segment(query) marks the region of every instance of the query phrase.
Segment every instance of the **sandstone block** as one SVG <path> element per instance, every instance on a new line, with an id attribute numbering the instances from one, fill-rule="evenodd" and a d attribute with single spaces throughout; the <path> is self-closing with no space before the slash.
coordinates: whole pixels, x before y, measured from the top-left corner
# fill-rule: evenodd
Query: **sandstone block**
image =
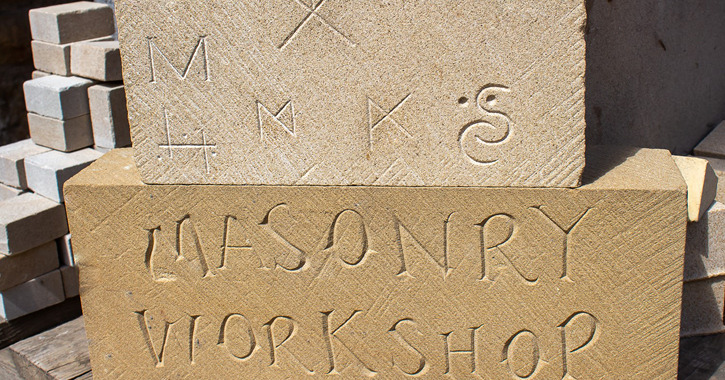
<path id="1" fill-rule="evenodd" d="M 20 189 L 0 184 L 0 201 L 2 201 L 10 199 L 15 197 L 23 193 L 24 191 Z"/>
<path id="2" fill-rule="evenodd" d="M 63 266 L 60 270 L 62 276 L 63 284 L 64 288 L 65 298 L 71 298 L 79 296 L 79 276 L 77 267 Z"/>
<path id="3" fill-rule="evenodd" d="M 71 236 L 72 235 L 68 234 L 56 240 L 58 248 L 59 255 L 61 259 L 61 263 L 65 266 L 75 267 L 75 262 L 72 249 L 71 242 Z"/>
<path id="4" fill-rule="evenodd" d="M 65 152 L 69 152 L 88 147 L 94 145 L 92 128 L 90 115 L 84 115 L 71 119 L 63 120 L 46 117 L 29 112 L 28 117 L 28 122 L 32 140 L 38 145 L 45 146 L 57 150 Z"/>
<path id="5" fill-rule="evenodd" d="M 56 239 L 68 233 L 65 210 L 64 206 L 35 194 L 26 193 L 0 203 L 0 253 L 10 255 L 26 251 Z"/>
<path id="6" fill-rule="evenodd" d="M 74 75 L 102 81 L 122 81 L 121 56 L 120 58 L 119 43 L 116 41 L 85 41 L 71 44 L 71 71 Z"/>
<path id="7" fill-rule="evenodd" d="M 29 157 L 38 154 L 48 152 L 50 149 L 36 145 L 30 138 L 19 142 L 13 143 L 0 147 L 0 182 L 10 186 L 26 190 L 27 186 L 25 171 L 24 160 Z"/>
<path id="8" fill-rule="evenodd" d="M 10 256 L 0 255 L 0 292 L 14 287 L 34 279 L 59 268 L 58 252 L 54 240 L 24 252 Z"/>
<path id="9" fill-rule="evenodd" d="M 716 197 L 718 182 L 718 177 L 706 159 L 694 157 L 673 156 L 676 164 L 680 170 L 687 184 L 688 190 L 688 219 L 693 222 L 697 222 L 705 214 L 712 204 Z"/>
<path id="10" fill-rule="evenodd" d="M 28 184 L 28 187 L 36 193 L 60 203 L 64 203 L 63 190 L 63 186 L 66 181 L 99 158 L 103 154 L 91 149 L 85 149 L 69 153 L 65 153 L 56 151 L 52 151 L 34 156 L 26 160 L 25 164 Z"/>
<path id="11" fill-rule="evenodd" d="M 93 82 L 87 79 L 75 77 L 63 77 L 54 75 L 28 81 L 24 83 L 24 88 L 26 103 L 26 107 L 29 112 L 52 118 L 66 120 L 85 115 L 89 113 L 87 90 Z"/>
<path id="12" fill-rule="evenodd" d="M 38 79 L 47 76 L 52 75 L 52 74 L 37 70 L 36 70 L 32 72 L 32 74 L 31 78 L 34 79 Z"/>
<path id="13" fill-rule="evenodd" d="M 723 121 L 701 142 L 697 146 L 694 150 L 696 156 L 711 157 L 723 159 L 725 158 L 725 121 Z"/>
<path id="14" fill-rule="evenodd" d="M 688 223 L 684 276 L 685 281 L 690 281 L 725 275 L 725 205 L 719 202 L 714 202 L 700 221 L 695 223 Z"/>
<path id="15" fill-rule="evenodd" d="M 109 149 L 124 147 L 131 145 L 131 141 L 125 92 L 122 82 L 116 84 L 101 84 L 90 87 L 88 91 L 90 110 L 93 127 L 93 135 L 96 146 Z"/>
<path id="16" fill-rule="evenodd" d="M 494 379 L 536 378 L 625 379 L 635 373 L 642 379 L 676 379 L 684 247 L 687 218 L 686 187 L 668 151 L 637 150 L 609 151 L 588 147 L 587 184 L 579 189 L 230 186 L 144 185 L 132 160 L 131 149 L 115 149 L 66 184 L 66 194 L 95 378 L 162 379 L 176 377 L 206 379 L 231 378 L 256 379 L 327 378 L 331 372 L 344 379 L 376 378 L 471 378 L 473 374 Z"/>
<path id="17" fill-rule="evenodd" d="M 113 9 L 104 4 L 83 1 L 34 9 L 29 12 L 32 39 L 57 44 L 64 44 L 106 36 L 115 34 Z"/>
<path id="18" fill-rule="evenodd" d="M 71 75 L 71 44 L 60 45 L 39 41 L 31 41 L 34 66 L 37 69 L 49 73 L 62 76 L 67 76 Z"/>
<path id="19" fill-rule="evenodd" d="M 446 1 L 430 1 L 415 7 L 402 0 L 391 2 L 316 2 L 281 0 L 243 2 L 228 0 L 214 2 L 150 0 L 142 2 L 126 0 L 116 4 L 120 43 L 136 159 L 145 183 L 216 184 L 470 186 L 577 187 L 584 164 L 585 4 L 579 0 L 519 0 L 482 6 L 476 0 L 462 0 L 454 8 Z M 230 16 L 219 20 L 218 13 Z"/>
<path id="20" fill-rule="evenodd" d="M 720 277 L 685 283 L 683 289 L 683 304 L 681 328 L 681 335 L 684 337 L 715 334 L 725 332 L 725 326 L 723 321 L 725 306 L 725 277 Z"/>
<path id="21" fill-rule="evenodd" d="M 63 285 L 60 271 L 56 270 L 52 272 L 10 289 L 0 292 L 0 318 L 7 320 L 12 320 L 23 316 L 46 308 L 64 301 L 65 299 Z"/>
<path id="22" fill-rule="evenodd" d="M 716 200 L 720 202 L 725 202 L 725 159 L 721 159 L 709 157 L 703 157 L 709 162 L 714 171 L 718 178 L 718 186 L 716 196 Z"/>

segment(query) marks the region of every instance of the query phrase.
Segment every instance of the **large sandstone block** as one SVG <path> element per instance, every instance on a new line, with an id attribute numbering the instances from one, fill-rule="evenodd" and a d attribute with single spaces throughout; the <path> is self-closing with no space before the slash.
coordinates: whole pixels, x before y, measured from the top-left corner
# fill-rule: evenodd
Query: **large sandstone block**
<path id="1" fill-rule="evenodd" d="M 580 379 L 672 379 L 676 377 L 687 205 L 685 184 L 667 151 L 605 151 L 591 147 L 587 185 L 579 189 L 219 186 L 143 185 L 128 149 L 112 151 L 66 184 L 66 194 L 95 379 L 235 378 L 252 379 L 347 378 L 440 378 L 543 379 L 575 378 Z"/>
<path id="2" fill-rule="evenodd" d="M 228 184 L 296 184 L 353 185 L 577 187 L 584 164 L 584 138 L 585 8 L 583 0 L 523 0 L 496 2 L 425 0 L 412 5 L 407 1 L 337 1 L 269 0 L 200 2 L 189 0 L 171 2 L 158 0 L 142 1 L 119 1 L 116 8 L 133 140 L 142 177 L 147 183 Z"/>
<path id="3" fill-rule="evenodd" d="M 113 11 L 108 5 L 85 1 L 33 9 L 29 13 L 31 33 L 34 40 L 57 44 L 64 44 L 111 35 L 115 32 Z"/>

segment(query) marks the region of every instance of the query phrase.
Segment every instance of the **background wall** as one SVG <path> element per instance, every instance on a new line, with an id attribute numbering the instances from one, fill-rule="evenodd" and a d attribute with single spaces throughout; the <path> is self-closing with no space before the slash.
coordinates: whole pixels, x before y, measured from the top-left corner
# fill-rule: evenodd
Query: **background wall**
<path id="1" fill-rule="evenodd" d="M 587 107 L 587 133 L 588 143 L 667 148 L 678 154 L 690 153 L 694 146 L 725 118 L 725 0 L 588 0 Z"/>

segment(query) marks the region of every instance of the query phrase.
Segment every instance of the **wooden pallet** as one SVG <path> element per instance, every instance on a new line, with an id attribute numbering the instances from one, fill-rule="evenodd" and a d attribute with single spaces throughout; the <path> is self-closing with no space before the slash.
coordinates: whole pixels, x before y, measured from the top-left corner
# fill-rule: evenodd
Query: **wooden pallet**
<path id="1" fill-rule="evenodd" d="M 0 349 L 5 348 L 15 343 L 59 325 L 79 317 L 82 313 L 80 299 L 79 297 L 74 297 L 51 307 L 11 321 L 7 321 L 0 323 Z"/>

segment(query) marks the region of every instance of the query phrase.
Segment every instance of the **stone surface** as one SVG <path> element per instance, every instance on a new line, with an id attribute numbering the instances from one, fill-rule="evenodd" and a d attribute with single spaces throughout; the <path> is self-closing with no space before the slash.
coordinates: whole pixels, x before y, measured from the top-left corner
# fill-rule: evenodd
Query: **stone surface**
<path id="1" fill-rule="evenodd" d="M 694 151 L 696 155 L 706 157 L 711 157 L 723 159 L 725 158 L 725 121 L 723 121 L 704 139 L 697 146 Z"/>
<path id="2" fill-rule="evenodd" d="M 67 76 L 71 75 L 71 44 L 65 44 L 61 45 L 37 41 L 32 41 L 32 47 L 34 67 L 39 70 L 56 75 Z"/>
<path id="3" fill-rule="evenodd" d="M 72 3 L 34 9 L 29 12 L 32 39 L 57 44 L 63 44 L 112 35 L 115 31 L 113 10 L 106 5 L 83 1 Z"/>
<path id="4" fill-rule="evenodd" d="M 685 283 L 683 287 L 681 334 L 684 337 L 713 334 L 718 333 L 725 332 L 724 318 L 725 302 L 725 277 L 719 277 Z"/>
<path id="5" fill-rule="evenodd" d="M 43 275 L 59 268 L 59 264 L 58 253 L 55 241 L 53 241 L 24 252 L 10 256 L 0 255 L 0 292 L 9 289 Z"/>
<path id="6" fill-rule="evenodd" d="M 58 248 L 59 255 L 61 259 L 61 263 L 66 266 L 75 267 L 75 261 L 73 255 L 71 243 L 71 236 L 72 235 L 68 234 L 56 240 Z"/>
<path id="7" fill-rule="evenodd" d="M 696 223 L 688 223 L 684 276 L 685 281 L 697 280 L 717 276 L 721 276 L 725 275 L 725 205 L 719 202 L 714 202 L 700 221 Z"/>
<path id="8" fill-rule="evenodd" d="M 64 77 L 54 75 L 36 79 L 25 82 L 23 87 L 25 94 L 27 111 L 51 118 L 66 120 L 88 114 L 89 110 L 87 91 L 93 82 L 87 79 L 75 77 Z"/>
<path id="9" fill-rule="evenodd" d="M 23 193 L 24 191 L 20 189 L 0 184 L 0 201 L 2 201 L 10 199 L 15 197 Z"/>
<path id="10" fill-rule="evenodd" d="M 718 177 L 706 159 L 694 157 L 672 156 L 676 164 L 680 170 L 687 184 L 688 190 L 688 217 L 689 221 L 696 222 L 705 214 L 712 204 L 716 196 L 718 184 Z"/>
<path id="11" fill-rule="evenodd" d="M 702 157 L 709 162 L 714 171 L 718 178 L 718 186 L 716 196 L 716 200 L 720 202 L 725 202 L 725 159 L 721 159 L 709 157 Z"/>
<path id="12" fill-rule="evenodd" d="M 32 79 L 37 79 L 51 75 L 53 75 L 52 74 L 37 70 L 36 70 L 32 72 Z"/>
<path id="13" fill-rule="evenodd" d="M 122 82 L 113 84 L 101 84 L 90 87 L 88 91 L 91 117 L 92 119 L 94 140 L 97 147 L 109 149 L 124 147 L 131 145 L 131 141 L 125 92 Z"/>
<path id="14" fill-rule="evenodd" d="M 42 153 L 48 152 L 50 149 L 36 145 L 32 140 L 29 139 L 10 144 L 0 147 L 0 182 L 10 186 L 23 189 L 27 189 L 27 184 L 24 164 L 24 160 L 28 157 Z"/>
<path id="15" fill-rule="evenodd" d="M 129 149 L 115 149 L 66 184 L 66 194 L 95 379 L 239 378 L 250 379 L 325 378 L 336 372 L 340 378 L 358 379 L 375 374 L 382 379 L 405 378 L 404 372 L 424 378 L 472 378 L 471 372 L 493 379 L 520 378 L 557 379 L 565 375 L 580 379 L 625 379 L 634 374 L 643 379 L 674 379 L 676 374 L 687 207 L 686 186 L 668 152 L 630 149 L 612 151 L 590 146 L 585 186 L 575 189 L 220 186 L 143 185 Z"/>
<path id="16" fill-rule="evenodd" d="M 65 210 L 64 206 L 36 194 L 26 193 L 0 203 L 0 254 L 11 255 L 20 253 L 54 240 L 68 233 Z"/>
<path id="17" fill-rule="evenodd" d="M 694 147 L 719 123 L 725 118 L 725 77 L 722 73 L 725 60 L 725 4 L 720 0 L 655 0 L 621 1 L 587 0 L 587 69 L 586 74 L 587 144 L 620 145 L 669 149 L 679 155 L 690 155 Z"/>
<path id="18" fill-rule="evenodd" d="M 8 320 L 12 320 L 43 309 L 62 302 L 65 300 L 63 285 L 59 269 L 22 284 L 10 289 L 0 292 L 0 317 Z"/>
<path id="19" fill-rule="evenodd" d="M 584 164 L 584 138 L 585 6 L 581 0 L 519 0 L 481 5 L 475 0 L 463 0 L 452 7 L 449 1 L 433 0 L 413 6 L 402 0 L 389 2 L 327 1 L 310 5 L 304 1 L 285 0 L 240 2 L 231 0 L 213 2 L 151 0 L 142 2 L 126 0 L 116 4 L 132 135 L 142 178 L 148 183 L 283 184 L 457 186 L 577 187 Z"/>
<path id="20" fill-rule="evenodd" d="M 70 152 L 94 145 L 92 128 L 90 115 L 83 115 L 72 119 L 64 120 L 54 119 L 31 113 L 28 113 L 28 122 L 32 139 L 36 144 L 65 152 Z"/>
<path id="21" fill-rule="evenodd" d="M 120 56 L 119 45 L 118 41 L 91 41 L 87 42 L 79 42 L 71 44 L 71 72 L 77 76 L 103 81 L 118 81 L 122 80 L 121 58 Z"/>
<path id="22" fill-rule="evenodd" d="M 79 275 L 77 267 L 63 266 L 60 270 L 62 275 L 65 297 L 70 298 L 77 297 L 79 294 Z"/>
<path id="23" fill-rule="evenodd" d="M 36 193 L 60 203 L 64 202 L 63 193 L 63 186 L 66 181 L 103 155 L 93 149 L 84 149 L 70 153 L 65 153 L 56 151 L 52 151 L 37 155 L 27 159 L 25 163 L 28 187 Z"/>

